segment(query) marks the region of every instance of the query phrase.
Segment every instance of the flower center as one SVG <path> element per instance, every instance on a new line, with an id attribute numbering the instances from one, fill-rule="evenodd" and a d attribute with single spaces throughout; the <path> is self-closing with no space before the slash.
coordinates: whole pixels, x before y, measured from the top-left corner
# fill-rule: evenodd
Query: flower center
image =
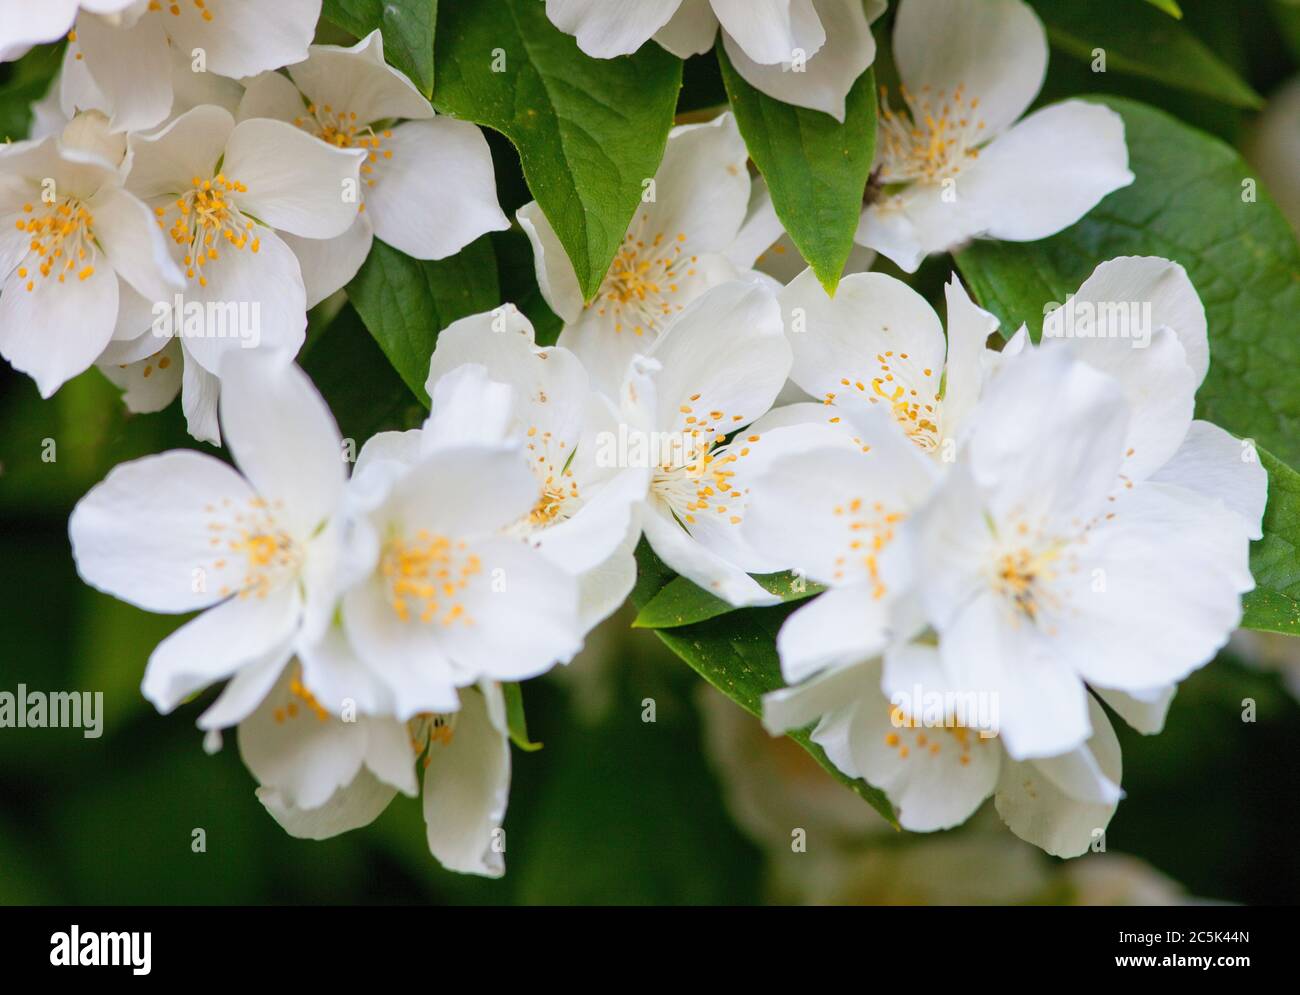
<path id="1" fill-rule="evenodd" d="M 447 537 L 420 530 L 411 542 L 397 536 L 386 543 L 381 559 L 380 569 L 387 583 L 390 607 L 401 622 L 408 622 L 415 618 L 422 622 L 450 626 L 458 621 L 466 625 L 474 624 L 459 596 L 467 587 L 471 579 L 483 570 L 478 556 L 468 552 L 465 542 L 455 542 Z"/>
<path id="2" fill-rule="evenodd" d="M 733 468 L 739 459 L 749 455 L 751 444 L 759 441 L 759 434 L 751 434 L 722 443 L 730 425 L 745 419 L 743 415 L 728 415 L 721 409 L 697 410 L 694 405 L 702 395 L 694 394 L 679 410 L 685 428 L 669 435 L 669 443 L 656 453 L 658 465 L 652 477 L 651 488 L 671 509 L 685 526 L 695 525 L 699 514 L 713 514 L 729 525 L 740 525 L 747 491 L 736 487 L 733 482 L 736 472 Z"/>
<path id="3" fill-rule="evenodd" d="M 932 94 L 928 85 L 915 95 L 905 87 L 899 88 L 905 108 L 895 111 L 889 106 L 886 88 L 881 87 L 878 148 L 881 169 L 880 182 L 887 184 L 913 182 L 935 183 L 955 175 L 970 161 L 978 156 L 977 144 L 982 140 L 985 123 L 974 116 L 979 104 L 979 98 L 967 99 L 962 85 L 958 85 L 949 97 L 944 90 Z"/>
<path id="4" fill-rule="evenodd" d="M 206 529 L 212 534 L 208 542 L 219 555 L 209 566 L 225 580 L 218 592 L 223 596 L 237 593 L 239 597 L 265 597 L 269 591 L 298 575 L 303 559 L 302 547 L 277 522 L 274 512 L 282 507 L 282 502 L 269 503 L 261 498 L 253 497 L 242 507 L 229 499 L 205 507 L 205 512 L 211 517 Z"/>
<path id="5" fill-rule="evenodd" d="M 866 381 L 844 377 L 839 381 L 846 393 L 856 393 L 874 404 L 885 403 L 900 426 L 911 440 L 925 452 L 934 454 L 940 445 L 940 401 L 934 380 L 934 369 L 927 367 L 919 368 L 908 353 L 887 352 L 876 355 L 877 373 Z M 838 395 L 830 391 L 823 398 L 824 404 L 833 404 Z"/>
<path id="6" fill-rule="evenodd" d="M 94 262 L 98 252 L 93 229 L 94 217 L 80 200 L 69 197 L 50 207 L 41 215 L 31 203 L 23 205 L 23 216 L 16 221 L 16 228 L 30 236 L 29 251 L 37 258 L 24 260 L 36 269 L 33 273 L 26 264 L 18 268 L 16 276 L 27 281 L 24 285 L 28 292 L 34 291 L 36 274 L 44 279 L 55 278 L 58 283 L 64 283 L 70 274 L 83 282 L 95 273 Z"/>
<path id="7" fill-rule="evenodd" d="M 685 233 L 679 233 L 671 239 L 664 232 L 644 233 L 650 215 L 642 212 L 634 228 L 628 232 L 592 305 L 600 316 L 612 315 L 616 334 L 627 330 L 638 336 L 657 333 L 659 326 L 684 306 L 674 300 L 685 277 L 695 277 L 698 257 L 685 254 Z"/>
<path id="8" fill-rule="evenodd" d="M 289 693 L 284 703 L 275 707 L 273 711 L 273 716 L 276 723 L 281 724 L 288 720 L 296 719 L 305 711 L 314 715 L 319 722 L 326 722 L 330 717 L 330 713 L 324 708 L 316 697 L 301 681 L 301 665 L 298 664 L 296 672 L 289 685 Z"/>
<path id="9" fill-rule="evenodd" d="M 945 747 L 958 751 L 958 762 L 963 767 L 970 766 L 972 751 L 977 746 L 985 746 L 991 741 L 991 737 L 982 736 L 965 726 L 954 722 L 950 724 L 946 719 L 943 725 L 927 726 L 905 712 L 901 706 L 890 704 L 890 721 L 895 729 L 885 735 L 884 740 L 889 748 L 897 751 L 899 759 L 907 760 L 912 754 L 938 756 L 944 752 Z"/>
<path id="10" fill-rule="evenodd" d="M 309 104 L 305 115 L 294 119 L 294 125 L 316 136 L 326 143 L 338 148 L 360 148 L 368 150 L 366 161 L 361 167 L 361 174 L 368 187 L 374 187 L 379 174 L 375 171 L 381 160 L 387 161 L 393 159 L 393 150 L 381 148 L 384 141 L 392 138 L 393 132 L 387 128 L 377 133 L 371 124 L 359 124 L 356 112 L 337 111 L 329 105 L 320 106 Z"/>
<path id="11" fill-rule="evenodd" d="M 525 534 L 557 524 L 568 519 L 581 501 L 580 488 L 569 466 L 573 451 L 565 440 L 559 439 L 549 430 L 541 430 L 531 425 L 526 432 L 528 462 L 540 484 L 541 492 L 537 502 L 527 516 L 519 522 L 512 532 Z"/>
<path id="12" fill-rule="evenodd" d="M 905 517 L 902 513 L 888 511 L 881 502 L 874 502 L 868 507 L 861 498 L 854 498 L 846 505 L 836 505 L 833 509 L 834 515 L 845 522 L 848 533 L 848 551 L 835 559 L 835 580 L 844 580 L 848 569 L 863 569 L 871 585 L 873 598 L 880 599 L 887 593 L 887 586 L 882 582 L 879 566 L 879 557 L 888 544 L 894 539 L 897 527 Z"/>
<path id="13" fill-rule="evenodd" d="M 1022 614 L 1031 621 L 1037 621 L 1044 609 L 1057 609 L 1062 604 L 1051 588 L 1058 575 L 1058 563 L 1064 551 L 1065 544 L 1059 541 L 1043 546 L 1023 546 L 1004 552 L 995 559 L 992 578 L 994 590 L 1007 599 L 1016 611 Z"/>
<path id="14" fill-rule="evenodd" d="M 233 195 L 247 193 L 248 187 L 219 173 L 215 178 L 209 180 L 193 177 L 190 188 L 176 198 L 170 206 L 155 207 L 157 223 L 179 245 L 185 248 L 184 263 L 188 279 L 196 279 L 201 287 L 206 287 L 208 282 L 203 270 L 207 265 L 219 259 L 222 248 L 241 251 L 247 247 L 254 255 L 260 251 L 260 239 L 253 234 L 254 222 L 245 217 L 234 202 Z M 169 230 L 164 221 L 170 209 L 177 213 Z"/>

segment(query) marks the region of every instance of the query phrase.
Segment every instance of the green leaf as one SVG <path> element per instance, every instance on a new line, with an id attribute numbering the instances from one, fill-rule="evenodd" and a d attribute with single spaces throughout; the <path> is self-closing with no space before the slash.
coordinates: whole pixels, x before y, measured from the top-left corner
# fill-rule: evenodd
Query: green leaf
<path id="1" fill-rule="evenodd" d="M 690 625 L 655 631 L 659 638 L 706 681 L 752 715 L 762 717 L 762 695 L 784 687 L 776 645 L 776 633 L 794 605 L 740 609 Z M 894 811 L 884 793 L 860 779 L 850 778 L 834 766 L 821 747 L 812 741 L 808 729 L 788 733 L 836 779 L 850 788 L 895 826 Z M 637 550 L 638 583 L 631 598 L 642 610 L 658 592 L 657 584 L 673 576 L 643 541 Z"/>
<path id="2" fill-rule="evenodd" d="M 573 263 L 584 298 L 593 299 L 625 235 L 643 192 L 642 182 L 654 176 L 665 149 L 681 81 L 681 62 L 654 43 L 643 46 L 634 56 L 596 60 L 581 53 L 574 39 L 552 26 L 538 0 L 479 0 L 443 4 L 437 36 L 438 110 L 503 132 L 518 149 L 526 181 Z"/>
<path id="3" fill-rule="evenodd" d="M 1188 90 L 1238 107 L 1259 108 L 1264 100 L 1186 26 L 1146 6 L 1125 2 L 1108 4 L 1103 17 L 1092 5 L 1079 4 L 1076 0 L 1033 0 L 1035 9 L 1045 23 L 1051 43 L 1062 52 L 1092 63 L 1098 50 L 1104 52 L 1105 70 L 1147 77 L 1173 87 Z"/>
<path id="4" fill-rule="evenodd" d="M 381 30 L 386 60 L 406 75 L 427 98 L 432 96 L 434 84 L 434 46 L 437 0 L 324 0 L 323 14 L 330 21 L 359 38 L 364 37 L 377 28 Z"/>
<path id="5" fill-rule="evenodd" d="M 702 621 L 737 610 L 728 602 L 701 588 L 685 578 L 679 576 L 671 580 L 646 603 L 633 622 L 634 627 L 655 629 L 672 628 Z M 808 598 L 824 590 L 823 586 L 798 577 L 789 571 L 763 575 L 754 575 L 754 579 L 770 593 L 780 596 L 783 602 L 792 602 Z"/>
<path id="6" fill-rule="evenodd" d="M 348 297 L 388 359 L 411 391 L 427 406 L 430 402 L 424 386 L 438 333 L 457 319 L 496 308 L 500 303 L 496 264 L 490 239 L 486 234 L 452 257 L 437 261 L 422 261 L 414 259 L 376 239 L 368 259 L 347 288 Z"/>
<path id="7" fill-rule="evenodd" d="M 874 73 L 870 69 L 861 75 L 847 96 L 845 122 L 841 124 L 828 114 L 783 103 L 754 89 L 737 73 L 721 45 L 716 46 L 717 56 L 736 121 L 754 162 L 766 180 L 778 217 L 828 293 L 833 294 L 853 246 L 874 154 L 876 131 L 876 103 Z"/>
<path id="8" fill-rule="evenodd" d="M 1147 0 L 1147 2 L 1175 18 L 1182 18 L 1182 12 L 1176 0 Z"/>
<path id="9" fill-rule="evenodd" d="M 1251 570 L 1258 586 L 1244 598 L 1243 627 L 1300 636 L 1300 474 L 1265 451 L 1257 450 L 1269 478 L 1268 501 L 1263 524 L 1264 537 L 1251 546 Z"/>
<path id="10" fill-rule="evenodd" d="M 1300 392 L 1296 388 L 1296 370 L 1300 368 L 1300 339 L 1293 332 L 1300 309 L 1300 250 L 1291 229 L 1263 189 L 1244 182 L 1252 176 L 1239 155 L 1229 146 L 1152 108 L 1119 97 L 1101 100 L 1123 115 L 1134 183 L 1109 196 L 1079 223 L 1053 237 L 1029 245 L 979 240 L 957 256 L 957 264 L 976 298 L 1001 319 L 1003 333 L 1009 336 L 1024 322 L 1037 337 L 1046 301 L 1065 301 L 1101 261 L 1124 255 L 1158 255 L 1183 264 L 1204 302 L 1209 326 L 1211 367 L 1197 398 L 1197 414 L 1268 449 L 1289 465 L 1300 465 Z"/>
<path id="11" fill-rule="evenodd" d="M 527 752 L 535 752 L 543 748 L 543 743 L 530 741 L 528 733 L 521 686 L 515 682 L 504 682 L 502 687 L 507 713 L 507 721 L 509 736 L 514 745 Z"/>

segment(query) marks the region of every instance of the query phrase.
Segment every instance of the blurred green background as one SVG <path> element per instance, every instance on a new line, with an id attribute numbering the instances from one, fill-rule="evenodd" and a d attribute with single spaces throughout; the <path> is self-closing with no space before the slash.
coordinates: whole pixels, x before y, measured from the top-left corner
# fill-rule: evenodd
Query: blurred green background
<path id="1" fill-rule="evenodd" d="M 78 730 L 0 729 L 0 903 L 751 903 L 768 895 L 764 855 L 729 816 L 702 738 L 697 677 L 647 633 L 630 631 L 621 616 L 592 636 L 592 649 L 561 673 L 525 685 L 531 737 L 546 745 L 537 753 L 517 752 L 507 830 L 507 876 L 493 882 L 442 872 L 427 852 L 418 800 L 399 798 L 374 826 L 321 844 L 289 839 L 262 810 L 230 735 L 220 754 L 207 756 L 193 722 L 212 694 L 168 717 L 157 716 L 138 693 L 149 650 L 182 619 L 152 616 L 90 590 L 75 576 L 65 526 L 73 503 L 119 461 L 178 446 L 192 446 L 177 404 L 158 415 L 130 416 L 104 377 L 92 370 L 43 403 L 29 378 L 0 366 L 0 689 L 104 691 L 106 718 L 103 738 L 87 741 Z M 1161 737 L 1142 738 L 1117 722 L 1124 750 L 1124 799 L 1106 837 L 1109 847 L 1144 859 L 1200 897 L 1238 902 L 1292 903 L 1300 893 L 1296 752 L 1300 707 L 1277 675 L 1244 667 L 1225 655 L 1183 684 Z M 349 307 L 316 312 L 302 362 L 331 404 L 346 436 L 363 439 L 378 429 L 416 424 L 421 413 Z M 1259 92 L 1268 95 L 1300 65 L 1300 7 L 1286 0 L 1183 0 L 1186 25 Z M 1132 75 L 1090 73 L 1086 61 L 1054 51 L 1044 101 L 1079 92 L 1119 92 L 1145 100 L 1233 143 L 1243 142 L 1256 114 Z M 494 237 L 503 299 L 515 299 L 539 321 L 540 339 L 556 333 L 537 297 L 526 246 L 517 232 Z M 41 94 L 41 65 L 0 66 L 0 134 L 22 134 L 28 101 Z M 710 107 L 722 98 L 715 63 L 695 58 L 688 63 L 681 108 Z M 527 198 L 511 146 L 491 135 L 503 207 L 510 213 Z M 945 258 L 924 268 L 917 285 L 937 293 L 950 266 Z M 641 722 L 642 700 L 656 700 L 657 722 Z M 191 852 L 191 834 L 205 829 L 207 852 Z M 1242 722 L 1242 702 L 1257 702 L 1257 722 Z M 54 440 L 57 459 L 45 463 L 46 440 Z M 863 804 L 863 825 L 879 819 Z"/>

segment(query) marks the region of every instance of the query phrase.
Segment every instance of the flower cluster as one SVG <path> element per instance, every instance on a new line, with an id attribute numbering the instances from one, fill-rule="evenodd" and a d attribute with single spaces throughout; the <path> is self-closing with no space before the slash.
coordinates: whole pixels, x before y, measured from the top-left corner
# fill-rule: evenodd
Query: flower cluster
<path id="1" fill-rule="evenodd" d="M 947 327 L 917 289 L 868 265 L 878 251 L 904 271 L 975 237 L 1032 242 L 1064 229 L 1131 180 L 1122 118 L 1104 105 L 1074 99 L 1029 113 L 1047 67 L 1045 31 L 1023 0 L 901 0 L 892 31 L 899 94 L 882 94 L 876 155 L 856 238 L 866 250 L 830 296 L 814 273 L 771 261 L 789 243 L 730 112 L 677 127 L 598 291 L 588 299 L 553 218 L 531 201 L 515 217 L 532 246 L 538 289 L 562 325 L 556 346 L 539 345 L 531 322 L 510 302 L 443 327 L 428 363 L 429 416 L 419 428 L 372 436 L 353 458 L 324 399 L 296 363 L 311 308 L 350 283 L 379 239 L 416 260 L 438 260 L 511 223 L 499 208 L 488 146 L 478 126 L 442 115 L 386 58 L 378 31 L 349 47 L 312 44 L 320 0 L 281 0 L 273 13 L 241 1 L 46 3 L 0 32 L 0 58 L 67 36 L 60 80 L 37 114 L 37 137 L 0 148 L 0 352 L 47 396 L 94 364 L 122 388 L 132 411 L 157 411 L 180 393 L 192 435 L 225 446 L 234 464 L 188 449 L 121 464 L 79 502 L 69 524 L 73 557 L 86 583 L 150 612 L 196 613 L 152 652 L 142 692 L 164 714 L 224 682 L 197 722 L 214 748 L 231 727 L 267 810 L 293 835 L 319 839 L 371 822 L 397 794 L 422 795 L 430 850 L 449 869 L 503 874 L 512 685 L 567 663 L 633 590 L 641 541 L 670 569 L 735 609 L 781 601 L 761 576 L 791 570 L 816 593 L 783 621 L 776 642 L 785 687 L 763 699 L 763 722 L 774 735 L 806 728 L 837 769 L 884 791 L 904 828 L 923 832 L 962 824 L 990 795 L 1011 830 L 1054 855 L 1079 855 L 1103 832 L 1122 794 L 1119 746 L 1103 703 L 1142 733 L 1158 733 L 1179 682 L 1211 659 L 1239 623 L 1268 483 L 1253 449 L 1192 413 L 1210 358 L 1205 309 L 1181 265 L 1156 256 L 1108 259 L 1043 321 L 1042 336 L 1005 328 L 952 277 L 944 288 Z M 593 58 L 615 58 L 653 40 L 683 57 L 719 44 L 740 76 L 766 95 L 843 120 L 847 92 L 876 57 L 870 26 L 886 5 L 852 0 L 545 1 L 546 16 Z M 206 72 L 191 72 L 190 50 L 205 52 Z"/>

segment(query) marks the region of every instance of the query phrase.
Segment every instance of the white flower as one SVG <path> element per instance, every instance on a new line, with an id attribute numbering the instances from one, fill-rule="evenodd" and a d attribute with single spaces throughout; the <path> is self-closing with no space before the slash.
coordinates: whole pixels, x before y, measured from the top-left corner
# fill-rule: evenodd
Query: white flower
<path id="1" fill-rule="evenodd" d="M 519 444 L 502 441 L 513 403 L 510 388 L 487 381 L 479 367 L 477 377 L 443 378 L 443 386 L 472 391 L 473 397 L 435 397 L 433 418 L 423 431 L 379 434 L 359 454 L 351 484 L 353 519 L 340 621 L 348 649 L 383 686 L 368 710 L 389 712 L 404 720 L 425 712 L 446 713 L 459 708 L 457 690 L 484 679 L 514 681 L 537 675 L 571 658 L 582 646 L 578 581 L 514 531 L 544 500 L 542 488 Z M 483 426 L 477 434 L 447 423 L 449 418 L 464 418 L 467 412 Z M 308 686 L 320 687 L 309 672 Z"/>
<path id="2" fill-rule="evenodd" d="M 365 150 L 359 215 L 344 235 L 328 240 L 286 238 L 301 260 L 310 307 L 348 282 L 364 262 L 374 236 L 416 259 L 440 259 L 453 254 L 484 233 L 510 227 L 498 205 L 489 148 L 478 126 L 434 113 L 432 107 L 407 78 L 384 61 L 382 36 L 377 29 L 351 48 L 314 44 L 306 61 L 288 67 L 288 77 L 270 72 L 248 82 L 239 117 L 267 117 L 288 121 L 335 147 Z"/>
<path id="3" fill-rule="evenodd" d="M 869 25 L 886 10 L 884 0 L 823 0 L 637 0 L 627 4 L 606 0 L 547 0 L 547 15 L 558 28 L 576 36 L 580 48 L 592 57 L 607 58 L 630 54 L 652 37 L 664 48 L 683 59 L 712 49 L 721 24 L 723 45 L 736 70 L 748 83 L 778 100 L 828 113 L 843 121 L 845 96 L 861 73 L 874 62 L 875 44 Z"/>
<path id="4" fill-rule="evenodd" d="M 499 684 L 486 681 L 462 693 L 460 709 L 446 714 L 423 714 L 404 722 L 390 716 L 357 714 L 346 719 L 325 709 L 296 666 L 288 666 L 262 705 L 239 725 L 239 749 L 244 761 L 261 784 L 257 794 L 267 809 L 292 836 L 321 840 L 372 822 L 400 791 L 409 796 L 417 794 L 416 761 L 423 761 L 423 807 L 430 851 L 448 870 L 498 877 L 504 873 L 502 829 L 510 782 L 510 759 L 504 699 Z"/>
<path id="5" fill-rule="evenodd" d="M 239 470 L 200 452 L 178 450 L 119 465 L 77 504 L 68 527 L 80 576 L 90 585 L 146 610 L 167 613 L 203 611 L 161 642 L 150 657 L 143 684 L 144 695 L 164 714 L 210 684 L 233 676 L 222 695 L 200 720 L 202 728 L 220 728 L 238 721 L 260 702 L 300 644 L 318 639 L 330 620 L 336 594 L 332 580 L 338 557 L 338 511 L 345 479 L 342 442 L 329 411 L 304 374 L 294 366 L 239 354 L 228 358 L 220 413 L 226 440 Z"/>
<path id="6" fill-rule="evenodd" d="M 952 461 L 961 428 L 978 400 L 983 383 L 999 357 L 985 346 L 998 325 L 997 319 L 974 304 L 954 277 L 945 287 L 948 317 L 948 336 L 934 310 L 924 298 L 901 281 L 882 273 L 851 274 L 842 279 L 834 297 L 829 298 L 811 270 L 806 270 L 779 294 L 794 359 L 790 378 L 801 390 L 830 406 L 861 401 L 889 412 L 915 446 L 939 460 Z"/>
<path id="7" fill-rule="evenodd" d="M 173 86 L 173 59 L 202 60 L 202 71 L 237 80 L 305 59 L 321 11 L 321 0 L 279 0 L 272 8 L 260 0 L 137 0 L 128 6 L 111 0 L 84 4 L 69 38 L 60 82 L 64 112 L 70 116 L 78 106 L 91 106 L 110 112 L 115 130 L 136 131 L 160 125 L 172 111 L 175 98 Z M 98 11 L 109 7 L 122 12 L 114 17 L 100 16 Z M 91 104 L 80 103 L 93 94 L 97 101 Z"/>
<path id="8" fill-rule="evenodd" d="M 782 233 L 769 204 L 755 219 L 750 216 L 751 182 L 746 166 L 747 152 L 730 113 L 706 124 L 679 126 L 670 133 L 666 151 L 652 187 L 653 199 L 640 206 L 594 300 L 585 305 L 575 272 L 553 228 L 534 201 L 520 209 L 517 218 L 532 242 L 538 283 L 549 306 L 566 322 L 558 343 L 577 354 L 600 390 L 615 393 L 633 355 L 647 351 L 659 333 L 688 305 L 709 288 L 749 273 L 755 258 Z"/>
<path id="9" fill-rule="evenodd" d="M 774 735 L 816 722 L 812 737 L 840 770 L 881 788 L 897 808 L 901 827 L 924 833 L 964 823 L 991 793 L 1001 818 L 1020 837 L 1059 857 L 1079 856 L 1103 833 L 1120 800 L 1121 757 L 1118 741 L 1101 706 L 1088 695 L 1087 707 L 1093 729 L 1088 741 L 1061 755 L 1022 761 L 1014 760 L 997 736 L 982 736 L 980 729 L 964 725 L 953 713 L 938 715 L 934 724 L 893 704 L 881 690 L 882 668 L 879 660 L 830 669 L 802 685 L 764 696 L 764 723 Z M 936 693 L 948 688 L 934 647 L 910 644 L 908 668 L 917 685 Z"/>
<path id="10" fill-rule="evenodd" d="M 483 413 L 475 405 L 478 387 L 462 382 L 468 363 L 489 380 L 511 387 L 513 404 L 502 436 L 519 441 L 542 491 L 535 506 L 513 529 L 558 565 L 580 579 L 582 627 L 587 630 L 616 610 L 633 588 L 636 570 L 633 550 L 640 535 L 638 507 L 645 497 L 649 480 L 649 467 L 623 466 L 602 459 L 601 445 L 618 436 L 618 418 L 611 402 L 592 389 L 586 372 L 575 355 L 562 347 L 537 348 L 531 323 L 510 304 L 493 311 L 461 319 L 440 332 L 426 386 L 431 398 L 448 389 L 463 396 L 454 401 L 450 396 L 430 420 L 430 429 L 444 445 L 461 426 L 480 431 Z"/>
<path id="11" fill-rule="evenodd" d="M 109 117 L 113 111 L 113 104 L 98 86 L 86 67 L 85 61 L 65 55 L 64 64 L 43 98 L 32 105 L 33 118 L 30 137 L 41 137 L 61 129 L 68 119 L 80 112 L 96 110 Z M 173 48 L 171 52 L 172 102 L 168 112 L 158 126 L 169 122 L 194 107 L 209 104 L 220 106 L 234 114 L 245 89 L 239 82 L 210 72 L 195 70 L 189 54 Z M 124 131 L 119 124 L 114 130 Z"/>
<path id="12" fill-rule="evenodd" d="M 1036 111 L 1018 122 L 1041 88 L 1047 62 L 1047 42 L 1040 20 L 1023 0 L 901 0 L 894 30 L 894 54 L 902 84 L 903 109 L 881 108 L 873 199 L 864 210 L 856 239 L 912 273 L 926 255 L 944 251 L 980 234 L 1007 241 L 1035 241 L 1073 224 L 1110 192 L 1131 183 L 1122 118 L 1107 107 L 1072 99 Z"/>
<path id="13" fill-rule="evenodd" d="M 132 163 L 126 186 L 150 206 L 186 279 L 180 308 L 170 296 L 140 297 L 134 303 L 144 314 L 131 347 L 113 348 L 102 357 L 105 364 L 128 365 L 158 353 L 169 335 L 181 338 L 185 367 L 199 366 L 185 375 L 195 386 L 195 401 L 185 400 L 193 434 L 217 442 L 211 402 L 215 397 L 222 358 L 234 350 L 279 349 L 296 355 L 306 333 L 306 296 L 299 261 L 277 232 L 284 231 L 306 238 L 333 239 L 356 220 L 356 203 L 348 201 L 347 190 L 356 191 L 364 152 L 330 148 L 284 122 L 260 119 L 238 123 L 221 107 L 205 105 L 191 110 L 154 134 L 130 136 Z"/>
<path id="14" fill-rule="evenodd" d="M 1158 704 L 1169 687 L 1212 658 L 1241 618 L 1240 595 L 1254 587 L 1247 562 L 1249 538 L 1258 537 L 1265 497 L 1265 473 L 1226 432 L 1191 419 L 1193 377 L 1175 333 L 1162 327 L 1142 362 L 1125 361 L 1133 373 L 1126 383 L 1073 358 L 1066 349 L 1042 347 L 1007 361 L 987 388 L 961 459 L 927 508 L 916 515 L 918 591 L 927 619 L 937 632 L 944 668 L 953 687 L 996 693 L 1001 701 L 1001 736 L 1016 759 L 1053 756 L 1072 749 L 1096 731 L 1088 717 L 1086 685 Z"/>
<path id="15" fill-rule="evenodd" d="M 853 444 L 831 424 L 822 405 L 804 404 L 768 411 L 784 384 L 789 370 L 790 351 L 781 329 L 779 309 L 767 286 L 736 281 L 709 290 L 686 309 L 632 366 L 621 392 L 623 428 L 635 445 L 643 445 L 654 470 L 642 522 L 647 540 L 661 559 L 678 573 L 734 605 L 763 604 L 778 600 L 748 575 L 771 572 L 787 567 L 759 553 L 742 534 L 750 481 L 780 455 L 829 437 Z"/>
<path id="16" fill-rule="evenodd" d="M 106 131 L 102 117 L 88 114 L 68 123 L 61 135 L 0 147 L 0 353 L 16 368 L 33 376 L 43 397 L 49 397 L 64 382 L 88 368 L 113 339 L 135 338 L 147 327 L 150 311 L 143 301 L 166 298 L 181 285 L 181 273 L 168 256 L 165 242 L 145 205 L 122 187 L 120 168 L 125 143 Z"/>
<path id="17" fill-rule="evenodd" d="M 1261 180 L 1295 230 L 1300 231 L 1300 178 L 1297 174 L 1296 164 L 1300 159 L 1300 78 L 1292 78 L 1273 94 L 1253 127 L 1246 146 L 1248 157 L 1259 173 Z"/>

